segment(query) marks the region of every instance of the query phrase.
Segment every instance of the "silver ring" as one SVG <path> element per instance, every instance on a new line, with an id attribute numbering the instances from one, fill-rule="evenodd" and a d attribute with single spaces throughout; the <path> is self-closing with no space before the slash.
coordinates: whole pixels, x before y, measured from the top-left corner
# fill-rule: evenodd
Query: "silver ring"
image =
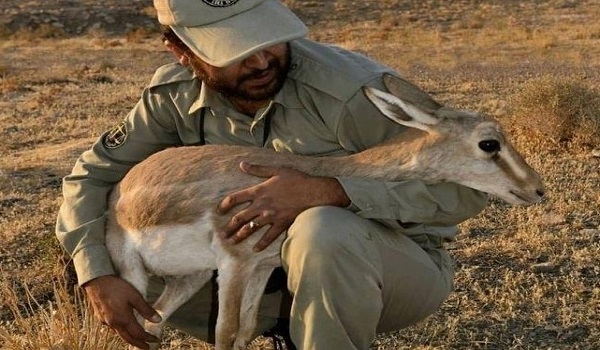
<path id="1" fill-rule="evenodd" d="M 248 224 L 250 229 L 254 229 L 259 227 L 260 225 L 259 223 L 253 220 L 251 220 Z"/>

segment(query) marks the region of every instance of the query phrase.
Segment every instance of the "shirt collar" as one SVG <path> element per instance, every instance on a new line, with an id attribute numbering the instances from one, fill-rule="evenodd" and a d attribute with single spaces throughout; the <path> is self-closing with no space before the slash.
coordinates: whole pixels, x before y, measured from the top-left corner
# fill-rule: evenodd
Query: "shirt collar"
<path id="1" fill-rule="evenodd" d="M 190 107 L 189 110 L 189 115 L 193 115 L 196 112 L 202 108 L 207 107 L 214 107 L 220 105 L 218 101 L 218 94 L 207 86 L 204 82 L 201 82 L 200 93 L 198 97 Z"/>

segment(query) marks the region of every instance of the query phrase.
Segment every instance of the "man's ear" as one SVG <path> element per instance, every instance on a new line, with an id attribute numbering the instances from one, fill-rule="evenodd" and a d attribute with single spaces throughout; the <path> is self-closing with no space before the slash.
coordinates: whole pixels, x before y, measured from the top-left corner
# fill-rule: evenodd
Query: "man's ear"
<path id="1" fill-rule="evenodd" d="M 175 45 L 171 42 L 169 40 L 165 40 L 164 43 L 167 48 L 171 51 L 176 58 L 179 63 L 184 66 L 188 66 L 189 64 L 189 58 L 186 54 L 186 52 L 179 47 Z"/>

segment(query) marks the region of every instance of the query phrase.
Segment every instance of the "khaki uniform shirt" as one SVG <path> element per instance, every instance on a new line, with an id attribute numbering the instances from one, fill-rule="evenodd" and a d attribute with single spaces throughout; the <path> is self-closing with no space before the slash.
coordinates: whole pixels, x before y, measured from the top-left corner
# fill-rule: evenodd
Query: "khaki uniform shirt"
<path id="1" fill-rule="evenodd" d="M 105 134 L 78 159 L 71 174 L 63 180 L 64 199 L 57 221 L 57 237 L 73 258 L 80 285 L 99 276 L 115 274 L 104 241 L 107 197 L 114 184 L 121 180 L 130 168 L 150 155 L 168 147 L 199 144 L 203 136 L 207 144 L 233 144 L 273 148 L 278 151 L 320 156 L 341 156 L 361 151 L 401 133 L 406 128 L 386 119 L 365 97 L 361 88 L 366 85 L 382 88 L 381 74 L 391 70 L 364 57 L 338 48 L 302 39 L 291 42 L 291 70 L 283 87 L 270 104 L 251 118 L 236 111 L 224 97 L 206 87 L 186 68 L 178 64 L 168 64 L 159 68 L 137 104 L 121 124 Z M 440 238 L 452 238 L 456 233 L 455 225 L 481 211 L 486 203 L 485 194 L 451 183 L 429 185 L 417 180 L 389 182 L 351 178 L 338 178 L 352 202 L 351 209 L 362 217 L 379 220 L 414 238 L 426 232 Z M 415 223 L 408 228 L 398 222 Z M 200 123 L 202 113 L 204 122 Z"/>

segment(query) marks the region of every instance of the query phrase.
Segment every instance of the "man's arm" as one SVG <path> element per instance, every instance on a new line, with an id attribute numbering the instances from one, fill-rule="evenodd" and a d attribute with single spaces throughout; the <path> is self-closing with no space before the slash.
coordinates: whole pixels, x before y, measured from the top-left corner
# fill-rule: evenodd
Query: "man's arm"
<path id="1" fill-rule="evenodd" d="M 168 118 L 172 118 L 174 111 L 164 109 L 170 104 L 158 95 L 152 97 L 147 88 L 140 101 L 128 115 L 123 122 L 102 136 L 89 151 L 85 152 L 78 160 L 71 174 L 63 180 L 63 193 L 64 199 L 57 218 L 56 233 L 58 239 L 68 253 L 72 256 L 79 283 L 85 291 L 97 318 L 120 335 L 123 340 L 142 349 L 149 349 L 148 343 L 157 342 L 157 338 L 146 332 L 136 319 L 133 310 L 137 311 L 144 318 L 152 322 L 160 322 L 160 317 L 139 292 L 126 281 L 116 276 L 105 243 L 105 224 L 108 195 L 115 184 L 123 178 L 130 168 L 151 154 L 172 145 L 181 144 L 178 135 Z M 155 119 L 155 115 L 162 116 L 162 120 Z"/>
<path id="2" fill-rule="evenodd" d="M 77 161 L 70 175 L 66 176 L 63 181 L 63 201 L 57 218 L 56 235 L 65 250 L 72 256 L 80 285 L 94 278 L 114 273 L 105 245 L 105 215 L 107 208 L 108 195 L 113 186 L 122 179 L 133 166 L 150 155 L 169 146 L 181 144 L 177 134 L 166 121 L 155 119 L 160 101 L 146 90 L 141 100 L 121 123 L 106 133 L 95 143 L 91 149 L 83 153 Z"/>
<path id="3" fill-rule="evenodd" d="M 454 226 L 476 215 L 482 211 L 487 203 L 487 194 L 453 183 L 445 183 L 428 185 L 419 180 L 409 180 L 397 182 L 387 182 L 372 180 L 352 178 L 338 178 L 341 184 L 352 203 L 352 209 L 360 216 L 371 219 L 393 220 L 405 223 L 420 223 L 432 226 Z"/>

